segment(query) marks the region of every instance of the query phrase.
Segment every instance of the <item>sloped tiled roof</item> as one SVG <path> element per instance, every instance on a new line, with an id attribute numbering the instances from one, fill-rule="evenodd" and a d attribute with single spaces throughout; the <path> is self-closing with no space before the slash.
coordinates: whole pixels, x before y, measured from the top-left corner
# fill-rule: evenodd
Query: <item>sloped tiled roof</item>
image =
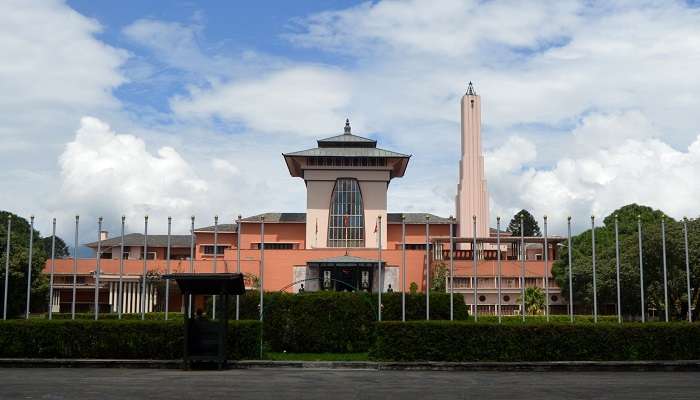
<path id="1" fill-rule="evenodd" d="M 235 224 L 218 224 L 218 231 L 219 233 L 224 232 L 228 233 L 237 231 L 237 225 Z M 215 230 L 214 224 L 210 226 L 208 226 L 199 228 L 195 228 L 195 233 L 198 232 L 214 232 Z"/>
<path id="2" fill-rule="evenodd" d="M 449 218 L 441 217 L 433 214 L 427 213 L 387 213 L 387 219 L 389 224 L 401 224 L 401 216 L 404 215 L 406 224 L 425 224 L 426 220 L 426 215 L 430 217 L 428 222 L 431 224 L 449 224 L 450 222 Z"/>
<path id="3" fill-rule="evenodd" d="M 140 233 L 124 234 L 124 246 L 144 246 L 144 235 Z M 190 247 L 191 239 L 191 235 L 171 235 L 171 247 Z M 148 235 L 147 245 L 150 247 L 167 247 L 167 235 Z M 121 236 L 117 236 L 101 241 L 101 247 L 113 247 L 121 245 Z M 86 243 L 85 246 L 93 248 L 97 248 L 97 242 Z"/>
<path id="4" fill-rule="evenodd" d="M 285 153 L 284 156 L 293 156 L 311 157 L 315 156 L 328 157 L 367 157 L 390 158 L 406 158 L 411 157 L 408 155 L 373 147 L 319 147 L 311 149 L 288 153 Z"/>
<path id="5" fill-rule="evenodd" d="M 259 222 L 261 216 L 265 216 L 265 223 L 306 223 L 306 213 L 264 213 L 248 217 L 242 219 L 243 222 Z"/>

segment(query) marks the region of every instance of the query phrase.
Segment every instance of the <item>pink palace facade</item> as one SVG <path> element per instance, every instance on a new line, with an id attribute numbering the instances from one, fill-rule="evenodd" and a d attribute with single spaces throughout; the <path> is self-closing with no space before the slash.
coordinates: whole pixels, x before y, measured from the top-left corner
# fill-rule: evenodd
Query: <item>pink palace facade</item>
<path id="1" fill-rule="evenodd" d="M 290 176 L 304 181 L 307 190 L 306 211 L 302 213 L 272 212 L 239 218 L 231 216 L 216 226 L 199 226 L 187 235 L 172 235 L 169 247 L 166 234 L 154 234 L 128 233 L 123 238 L 101 233 L 99 260 L 99 312 L 116 312 L 118 308 L 118 286 L 120 274 L 124 290 L 121 309 L 127 313 L 139 312 L 143 303 L 147 311 L 163 310 L 164 296 L 156 278 L 168 272 L 244 272 L 248 288 L 255 284 L 264 257 L 264 291 L 332 290 L 399 291 L 415 283 L 420 291 L 426 290 L 426 264 L 430 269 L 431 278 L 438 267 L 449 266 L 453 254 L 455 292 L 464 294 L 466 305 L 474 312 L 473 287 L 477 287 L 476 305 L 480 314 L 494 314 L 498 303 L 496 230 L 489 227 L 489 207 L 481 144 L 481 102 L 471 84 L 461 100 L 461 152 L 455 218 L 424 213 L 387 213 L 387 187 L 407 173 L 411 156 L 378 147 L 378 141 L 354 134 L 348 120 L 340 134 L 318 140 L 315 147 L 283 154 Z M 562 237 L 549 237 L 546 250 L 542 237 L 526 237 L 523 252 L 519 238 L 511 237 L 508 232 L 501 232 L 501 310 L 504 315 L 521 313 L 519 298 L 523 285 L 543 287 L 547 275 L 551 313 L 566 313 L 566 307 L 559 288 L 550 274 Z M 76 311 L 92 311 L 98 259 L 55 259 L 52 306 L 53 312 L 70 312 L 74 264 L 77 277 Z M 170 297 L 170 311 L 182 307 L 180 296 L 174 295 Z M 473 273 L 474 230 L 476 230 L 477 272 Z M 450 229 L 456 237 L 454 251 L 450 250 Z M 144 264 L 147 271 L 146 288 L 142 287 Z M 51 273 L 51 262 L 47 261 L 44 273 Z M 378 265 L 382 265 L 382 279 L 379 283 Z M 85 244 L 97 250 L 98 242 Z"/>

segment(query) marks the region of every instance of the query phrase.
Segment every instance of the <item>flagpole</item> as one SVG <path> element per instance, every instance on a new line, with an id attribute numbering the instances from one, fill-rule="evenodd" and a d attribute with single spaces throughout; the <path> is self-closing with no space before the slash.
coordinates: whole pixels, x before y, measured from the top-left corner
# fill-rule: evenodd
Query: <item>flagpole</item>
<path id="1" fill-rule="evenodd" d="M 98 217 L 98 236 L 96 258 L 95 285 L 94 302 L 94 319 L 98 321 L 99 315 L 99 281 L 101 270 L 100 260 L 101 258 L 101 243 L 102 221 L 103 221 L 102 217 Z"/>
<path id="2" fill-rule="evenodd" d="M 429 215 L 425 215 L 426 241 L 426 270 L 425 274 L 426 278 L 426 320 L 430 320 L 430 274 L 430 253 L 429 230 Z"/>
<path id="3" fill-rule="evenodd" d="M 240 240 L 242 228 L 241 221 L 242 221 L 240 213 L 237 220 L 237 242 L 236 246 L 237 250 L 236 249 L 237 265 L 237 273 L 241 273 L 241 268 L 240 264 L 241 262 L 240 245 L 241 241 Z M 240 295 L 236 295 L 236 306 L 235 319 L 239 321 L 240 299 Z"/>
<path id="4" fill-rule="evenodd" d="M 215 215 L 214 220 L 214 253 L 212 265 L 213 273 L 217 272 L 218 245 L 218 215 Z M 213 294 L 212 299 L 212 319 L 216 319 L 216 302 L 217 296 Z"/>
<path id="5" fill-rule="evenodd" d="M 664 304 L 665 318 L 665 322 L 669 322 L 669 315 L 668 308 L 669 310 L 668 297 L 668 292 L 667 271 L 666 252 L 665 229 L 665 218 L 663 215 L 661 218 L 662 250 L 663 272 L 664 294 Z"/>
<path id="6" fill-rule="evenodd" d="M 595 243 L 595 217 L 591 216 L 592 252 L 592 268 L 593 290 L 593 305 L 594 319 L 594 323 L 597 323 L 598 319 L 597 308 L 597 298 L 596 275 L 596 266 Z"/>
<path id="7" fill-rule="evenodd" d="M 3 308 L 3 320 L 7 320 L 7 305 L 8 293 L 9 271 L 9 263 L 11 243 L 10 244 L 11 236 L 11 214 L 8 214 L 7 221 L 7 240 L 6 245 L 5 276 L 4 285 Z"/>
<path id="8" fill-rule="evenodd" d="M 118 319 L 122 319 L 123 299 L 123 273 L 124 265 L 123 261 L 124 247 L 124 237 L 125 217 L 126 216 L 122 215 L 121 220 L 121 238 L 119 264 L 119 276 L 118 299 Z"/>
<path id="9" fill-rule="evenodd" d="M 572 267 L 572 256 L 573 248 L 572 250 L 571 227 L 571 215 L 567 219 L 568 248 L 568 252 L 569 286 L 569 306 L 570 322 L 573 323 L 574 321 L 574 303 L 573 290 Z"/>
<path id="10" fill-rule="evenodd" d="M 497 302 L 497 313 L 499 325 L 502 321 L 501 308 L 502 305 L 501 300 L 502 289 L 501 288 L 501 277 L 502 273 L 501 258 L 500 233 L 500 216 L 497 216 L 497 276 L 496 280 L 498 301 Z"/>
<path id="11" fill-rule="evenodd" d="M 56 226 L 56 218 L 52 218 L 52 233 L 51 256 L 51 267 L 49 287 L 49 300 L 48 319 L 50 320 L 52 319 L 53 297 L 54 271 L 55 273 L 55 248 Z"/>
<path id="12" fill-rule="evenodd" d="M 26 306 L 26 310 L 25 319 L 29 319 L 30 310 L 31 290 L 32 261 L 33 251 L 33 242 L 34 220 L 33 214 L 30 218 L 30 236 L 29 249 L 28 260 L 27 283 Z"/>
<path id="13" fill-rule="evenodd" d="M 145 321 L 146 295 L 146 282 L 147 268 L 148 248 L 147 244 L 148 236 L 148 217 L 147 214 L 144 218 L 144 234 L 143 257 L 143 271 L 141 293 L 141 319 Z"/>
<path id="14" fill-rule="evenodd" d="M 690 275 L 689 258 L 688 242 L 687 221 L 687 217 L 684 217 L 683 221 L 684 233 L 685 260 L 686 268 L 687 297 L 688 315 L 688 322 L 692 322 L 691 297 Z"/>
<path id="15" fill-rule="evenodd" d="M 265 218 L 264 215 L 260 217 L 260 241 L 261 239 L 260 248 L 260 260 L 259 283 L 259 304 L 260 310 L 259 317 L 261 323 L 263 320 L 263 311 L 264 303 L 263 305 L 264 297 L 263 299 L 264 285 L 264 252 L 265 248 L 264 235 L 264 220 Z"/>
<path id="16" fill-rule="evenodd" d="M 378 218 L 378 235 L 377 239 L 378 247 L 378 281 L 378 321 L 382 321 L 382 297 L 383 285 L 382 276 L 381 241 L 382 230 L 381 219 L 381 214 Z"/>
<path id="17" fill-rule="evenodd" d="M 619 240 L 618 217 L 615 213 L 615 240 L 616 262 L 616 275 L 617 305 L 618 323 L 622 323 L 622 314 L 621 297 L 620 274 L 620 263 Z"/>
<path id="18" fill-rule="evenodd" d="M 80 216 L 76 215 L 75 222 L 75 239 L 74 246 L 73 269 L 72 296 L 71 311 L 71 319 L 74 320 L 75 318 L 75 312 L 77 277 L 77 262 L 78 258 L 79 238 L 79 217 Z"/>
<path id="19" fill-rule="evenodd" d="M 639 257 L 640 285 L 641 312 L 642 323 L 644 323 L 646 319 L 645 316 L 645 305 L 644 286 L 643 263 L 642 231 L 641 215 L 637 215 L 638 229 L 638 235 Z"/>
<path id="20" fill-rule="evenodd" d="M 406 320 L 406 254 L 405 231 L 405 215 L 403 214 L 401 215 L 402 225 L 402 321 L 405 322 Z"/>
<path id="21" fill-rule="evenodd" d="M 450 231 L 450 284 L 450 321 L 454 320 L 454 298 L 453 293 L 454 267 L 454 219 L 452 215 L 450 217 L 450 223 L 449 227 Z"/>
<path id="22" fill-rule="evenodd" d="M 477 263 L 477 236 L 476 217 L 474 214 L 473 219 L 473 245 L 472 249 L 473 261 L 473 296 L 474 318 L 475 322 L 478 321 L 478 305 L 477 300 L 478 292 Z"/>
<path id="23" fill-rule="evenodd" d="M 548 249 L 547 221 L 547 217 L 548 216 L 544 215 L 544 274 L 545 296 L 545 311 L 546 321 L 549 322 L 550 318 L 549 313 L 550 309 L 549 298 L 549 283 L 548 275 L 549 277 L 548 256 L 549 256 L 548 252 L 549 248 Z"/>
<path id="24" fill-rule="evenodd" d="M 520 236 L 521 243 L 520 247 L 521 257 L 521 310 L 522 322 L 525 322 L 525 316 L 526 312 L 525 303 L 525 263 L 527 255 L 524 240 L 524 220 L 521 214 L 520 221 Z"/>
<path id="25" fill-rule="evenodd" d="M 193 274 L 195 273 L 195 266 L 194 262 L 195 254 L 195 234 L 194 230 L 195 224 L 195 217 L 193 214 L 191 217 L 191 228 L 190 233 L 191 231 L 190 250 L 190 273 Z M 193 317 L 192 316 L 192 296 L 190 293 L 188 296 L 188 308 L 187 313 L 189 318 Z"/>
<path id="26" fill-rule="evenodd" d="M 166 274 L 170 276 L 171 267 L 170 269 L 171 249 L 171 231 L 172 217 L 168 215 L 167 243 L 166 256 Z M 170 293 L 169 288 L 170 284 L 170 280 L 166 280 L 165 297 L 165 320 L 168 320 L 169 312 L 169 297 Z"/>

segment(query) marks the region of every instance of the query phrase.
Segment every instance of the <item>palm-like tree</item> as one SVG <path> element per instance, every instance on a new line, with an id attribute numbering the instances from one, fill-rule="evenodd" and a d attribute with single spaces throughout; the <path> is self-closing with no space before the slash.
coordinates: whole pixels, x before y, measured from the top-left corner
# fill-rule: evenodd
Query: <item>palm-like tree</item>
<path id="1" fill-rule="evenodd" d="M 545 306 L 545 294 L 543 289 L 539 287 L 529 287 L 525 289 L 524 297 L 525 295 L 525 308 L 527 313 L 533 315 L 541 314 L 544 310 Z M 520 299 L 517 301 L 521 302 L 523 300 Z"/>

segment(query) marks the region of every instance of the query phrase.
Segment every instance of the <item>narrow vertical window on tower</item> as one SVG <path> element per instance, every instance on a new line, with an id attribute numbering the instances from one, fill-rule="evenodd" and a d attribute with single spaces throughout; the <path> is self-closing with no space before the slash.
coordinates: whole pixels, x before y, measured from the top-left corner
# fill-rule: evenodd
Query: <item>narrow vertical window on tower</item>
<path id="1" fill-rule="evenodd" d="M 351 178 L 339 178 L 336 181 L 331 200 L 329 212 L 328 243 L 328 247 L 364 247 L 364 215 L 362 197 L 358 181 Z"/>

